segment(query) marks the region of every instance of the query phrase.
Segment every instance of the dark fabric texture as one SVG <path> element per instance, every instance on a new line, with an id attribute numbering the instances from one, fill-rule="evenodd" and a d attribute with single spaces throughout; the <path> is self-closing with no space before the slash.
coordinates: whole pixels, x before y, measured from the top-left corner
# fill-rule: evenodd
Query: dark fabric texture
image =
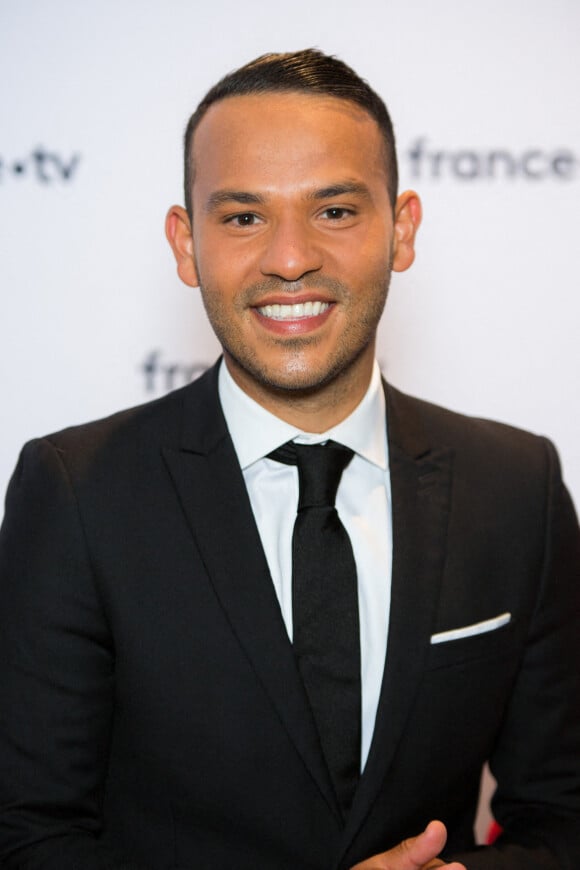
<path id="1" fill-rule="evenodd" d="M 420 831 L 431 818 L 440 818 L 449 829 L 447 856 L 459 855 L 469 870 L 578 870 L 580 863 L 580 540 L 577 519 L 562 481 L 556 452 L 549 441 L 500 424 L 466 418 L 386 388 L 393 518 L 393 572 L 386 666 L 371 749 L 345 826 L 320 748 L 316 727 L 287 635 L 241 473 L 219 403 L 215 368 L 195 383 L 154 403 L 31 442 L 23 451 L 9 488 L 0 540 L 0 854 L 7 870 L 114 870 L 126 864 L 157 870 L 344 870 Z M 493 811 L 505 831 L 492 847 L 476 850 L 472 833 L 481 766 L 487 758 L 498 782 Z M 432 645 L 431 635 L 478 623 L 508 612 L 511 620 L 499 630 Z"/>
<path id="2" fill-rule="evenodd" d="M 348 815 L 359 778 L 361 754 L 361 667 L 356 565 L 350 540 L 335 508 L 336 495 L 343 471 L 352 459 L 353 451 L 329 440 L 326 445 L 305 445 L 290 443 L 269 454 L 275 460 L 297 465 L 299 477 L 299 502 L 293 533 L 292 548 L 293 649 L 314 717 L 324 754 L 344 818 Z"/>

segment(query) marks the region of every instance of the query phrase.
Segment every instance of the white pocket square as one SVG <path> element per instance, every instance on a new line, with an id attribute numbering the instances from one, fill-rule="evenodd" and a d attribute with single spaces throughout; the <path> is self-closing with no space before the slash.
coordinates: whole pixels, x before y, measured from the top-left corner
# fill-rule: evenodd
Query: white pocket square
<path id="1" fill-rule="evenodd" d="M 459 628 L 445 631 L 431 635 L 430 644 L 436 644 L 444 642 L 457 640 L 496 630 L 509 623 L 511 619 L 511 612 L 505 612 L 495 617 L 476 623 Z"/>

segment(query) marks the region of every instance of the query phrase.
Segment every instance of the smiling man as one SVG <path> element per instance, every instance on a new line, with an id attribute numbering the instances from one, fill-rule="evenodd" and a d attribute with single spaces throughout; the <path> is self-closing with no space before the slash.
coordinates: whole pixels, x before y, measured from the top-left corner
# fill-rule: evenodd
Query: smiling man
<path id="1" fill-rule="evenodd" d="M 209 319 L 223 347 L 228 372 L 246 394 L 281 417 L 318 433 L 343 420 L 359 404 L 369 385 L 374 359 L 376 329 L 386 301 L 391 269 L 405 270 L 413 260 L 413 244 L 421 213 L 418 197 L 412 192 L 403 193 L 392 207 L 384 137 L 378 125 L 365 109 L 349 101 L 317 93 L 286 91 L 243 95 L 217 101 L 208 108 L 193 137 L 191 158 L 194 168 L 190 214 L 177 205 L 168 212 L 167 232 L 176 255 L 180 277 L 188 284 L 200 286 Z"/>
<path id="2" fill-rule="evenodd" d="M 402 394 L 382 381 L 375 357 L 376 333 L 393 272 L 410 267 L 422 208 L 414 191 L 399 193 L 392 123 L 380 98 L 343 62 L 309 49 L 293 54 L 264 56 L 227 76 L 208 93 L 188 123 L 185 142 L 185 205 L 170 208 L 165 228 L 183 281 L 201 291 L 210 322 L 223 348 L 223 358 L 200 380 L 154 403 L 27 444 L 11 484 L 0 544 L 0 854 L 6 867 L 51 870 L 350 870 L 577 870 L 580 861 L 580 539 L 574 510 L 562 481 L 555 449 L 547 440 L 489 421 L 466 418 Z M 493 809 L 504 831 L 493 847 L 476 847 L 473 832 L 481 768 L 488 759 L 498 783 Z"/>

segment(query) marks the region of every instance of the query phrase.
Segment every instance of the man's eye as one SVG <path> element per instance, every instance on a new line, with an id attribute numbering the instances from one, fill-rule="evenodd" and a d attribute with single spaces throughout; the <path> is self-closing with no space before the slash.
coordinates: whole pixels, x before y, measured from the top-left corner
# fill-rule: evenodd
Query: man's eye
<path id="1" fill-rule="evenodd" d="M 249 227 L 254 225 L 258 220 L 256 215 L 252 213 L 245 213 L 241 214 L 235 215 L 227 219 L 227 223 L 230 223 L 236 226 L 243 227 Z"/>
<path id="2" fill-rule="evenodd" d="M 343 207 L 331 207 L 326 209 L 323 213 L 323 218 L 330 220 L 340 220 L 351 215 L 352 213 L 351 211 Z"/>

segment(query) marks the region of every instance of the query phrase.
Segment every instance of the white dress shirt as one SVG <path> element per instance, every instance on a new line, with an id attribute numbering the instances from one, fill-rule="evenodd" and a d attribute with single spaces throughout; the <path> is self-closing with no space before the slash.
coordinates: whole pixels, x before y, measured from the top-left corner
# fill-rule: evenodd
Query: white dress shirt
<path id="1" fill-rule="evenodd" d="M 219 396 L 228 427 L 243 474 L 272 579 L 290 640 L 292 640 L 292 535 L 297 509 L 299 490 L 297 468 L 265 458 L 271 451 L 291 440 L 305 444 L 321 443 L 331 439 L 352 449 L 355 455 L 343 473 L 337 493 L 336 509 L 351 539 L 357 570 L 361 652 L 362 722 L 361 769 L 365 766 L 373 733 L 386 656 L 390 599 L 392 556 L 392 518 L 385 401 L 379 368 L 376 361 L 368 390 L 357 408 L 341 423 L 322 434 L 306 433 L 270 413 L 239 388 L 222 362 L 219 375 Z"/>

